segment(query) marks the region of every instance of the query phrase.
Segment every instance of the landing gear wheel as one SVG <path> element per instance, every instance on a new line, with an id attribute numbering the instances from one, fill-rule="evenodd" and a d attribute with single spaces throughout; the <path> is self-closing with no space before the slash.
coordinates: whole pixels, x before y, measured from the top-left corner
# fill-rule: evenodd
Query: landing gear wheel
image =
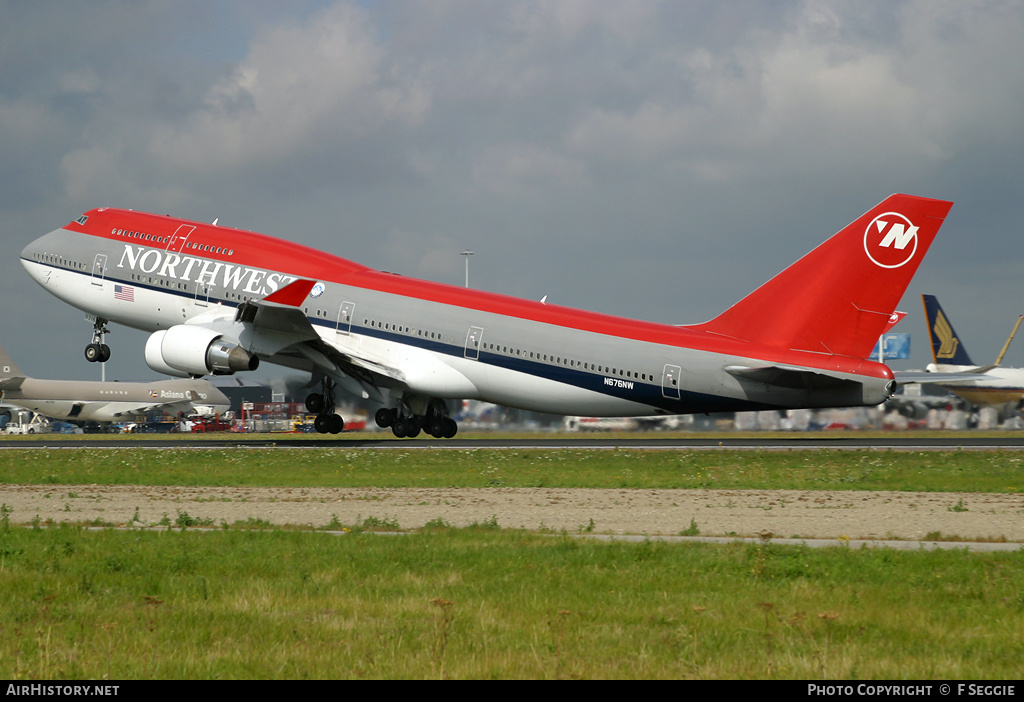
<path id="1" fill-rule="evenodd" d="M 315 413 L 319 414 L 324 408 L 324 395 L 317 393 L 312 393 L 306 397 L 305 402 L 306 410 L 311 413 Z"/>
<path id="2" fill-rule="evenodd" d="M 409 420 L 399 417 L 392 422 L 391 427 L 393 434 L 398 438 L 404 438 L 409 426 Z"/>
<path id="3" fill-rule="evenodd" d="M 428 430 L 429 434 L 435 438 L 444 438 L 445 430 L 445 418 L 441 417 L 431 419 Z"/>
<path id="4" fill-rule="evenodd" d="M 413 438 L 419 435 L 420 431 L 419 422 L 412 418 L 406 418 L 400 417 L 395 419 L 391 427 L 394 435 L 399 438 Z"/>
<path id="5" fill-rule="evenodd" d="M 396 419 L 396 414 L 393 409 L 381 408 L 375 414 L 375 421 L 378 427 L 387 428 L 392 426 Z"/>
<path id="6" fill-rule="evenodd" d="M 107 345 L 98 343 L 91 343 L 86 346 L 84 353 L 85 357 L 90 363 L 101 362 L 106 362 L 110 357 L 110 350 Z"/>
<path id="7" fill-rule="evenodd" d="M 428 423 L 428 432 L 435 438 L 442 438 L 449 439 L 454 437 L 459 429 L 456 421 L 448 417 L 436 416 Z"/>
<path id="8" fill-rule="evenodd" d="M 444 423 L 445 427 L 444 429 L 443 438 L 450 439 L 456 435 L 458 431 L 458 425 L 456 421 L 450 418 L 445 418 Z"/>
<path id="9" fill-rule="evenodd" d="M 105 363 L 110 357 L 110 349 L 104 342 L 105 336 L 109 331 L 106 326 L 107 320 L 102 318 L 93 318 L 93 329 L 92 342 L 86 346 L 84 353 L 87 360 L 91 363 L 98 362 Z"/>
<path id="10" fill-rule="evenodd" d="M 337 434 L 344 430 L 344 422 L 342 416 L 335 414 L 319 414 L 314 421 L 314 427 L 318 433 L 328 433 Z"/>

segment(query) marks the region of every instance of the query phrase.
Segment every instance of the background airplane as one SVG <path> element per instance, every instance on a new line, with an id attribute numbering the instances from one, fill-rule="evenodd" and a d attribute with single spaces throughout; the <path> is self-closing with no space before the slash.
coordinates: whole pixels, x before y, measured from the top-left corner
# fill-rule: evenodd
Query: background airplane
<path id="1" fill-rule="evenodd" d="M 180 379 L 145 382 L 110 382 L 37 379 L 26 376 L 4 349 L 0 346 L 0 400 L 8 404 L 28 409 L 51 418 L 74 422 L 112 422 L 127 421 L 159 409 L 173 415 L 179 412 L 205 414 L 224 412 L 230 408 L 230 400 L 208 381 L 199 379 L 184 380 Z"/>
<path id="2" fill-rule="evenodd" d="M 1002 416 L 1008 416 L 1020 410 L 1024 396 L 1024 369 L 1001 367 L 1001 362 L 1024 317 L 1019 317 L 1010 335 L 993 364 L 981 366 L 974 363 L 968 354 L 965 346 L 934 295 L 922 295 L 934 363 L 927 365 L 927 372 L 938 374 L 933 381 L 924 373 L 919 381 L 941 386 L 974 405 L 998 407 Z"/>
<path id="3" fill-rule="evenodd" d="M 22 265 L 45 290 L 95 318 L 91 361 L 106 355 L 97 350 L 108 320 L 152 332 L 144 351 L 150 368 L 170 375 L 195 376 L 253 370 L 264 360 L 307 371 L 322 388 L 306 397 L 320 432 L 340 432 L 344 422 L 335 412 L 335 389 L 380 402 L 377 424 L 391 427 L 396 436 L 416 436 L 423 428 L 436 437 L 453 436 L 458 428 L 448 414 L 447 399 L 473 399 L 545 413 L 591 416 L 637 416 L 749 410 L 878 405 L 897 387 L 890 368 L 867 359 L 953 203 L 893 194 L 712 321 L 688 326 L 643 322 L 394 275 L 300 245 L 254 233 L 128 210 L 99 208 L 30 243 L 22 252 Z"/>

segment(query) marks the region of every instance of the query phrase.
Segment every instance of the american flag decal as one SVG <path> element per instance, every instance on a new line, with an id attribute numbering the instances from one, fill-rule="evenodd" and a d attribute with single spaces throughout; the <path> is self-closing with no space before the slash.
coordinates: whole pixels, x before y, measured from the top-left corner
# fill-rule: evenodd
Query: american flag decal
<path id="1" fill-rule="evenodd" d="M 134 302 L 134 288 L 130 286 L 119 285 L 115 284 L 114 289 L 114 298 L 117 299 L 129 302 Z"/>

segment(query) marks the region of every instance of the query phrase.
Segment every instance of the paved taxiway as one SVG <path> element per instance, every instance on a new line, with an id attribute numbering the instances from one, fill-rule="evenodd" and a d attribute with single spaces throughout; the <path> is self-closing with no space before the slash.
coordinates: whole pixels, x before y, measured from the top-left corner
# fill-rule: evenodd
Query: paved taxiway
<path id="1" fill-rule="evenodd" d="M 93 435 L 86 437 L 50 436 L 28 437 L 0 437 L 0 449 L 11 448 L 69 447 L 105 448 L 228 447 L 232 446 L 265 448 L 269 447 L 294 448 L 310 447 L 365 448 L 449 448 L 462 449 L 485 448 L 536 448 L 545 449 L 582 448 L 675 449 L 794 449 L 965 450 L 1024 450 L 1024 434 L 1009 433 L 997 436 L 977 437 L 969 434 L 940 437 L 897 434 L 890 436 L 865 436 L 845 434 L 804 434 L 781 437 L 737 437 L 729 436 L 692 438 L 680 435 L 665 437 L 656 434 L 634 438 L 579 435 L 548 437 L 542 434 L 524 438 L 456 438 L 448 440 L 427 438 L 413 439 L 395 439 L 387 435 L 358 433 L 329 438 L 307 434 L 240 434 L 192 436 L 180 434 L 166 435 Z"/>

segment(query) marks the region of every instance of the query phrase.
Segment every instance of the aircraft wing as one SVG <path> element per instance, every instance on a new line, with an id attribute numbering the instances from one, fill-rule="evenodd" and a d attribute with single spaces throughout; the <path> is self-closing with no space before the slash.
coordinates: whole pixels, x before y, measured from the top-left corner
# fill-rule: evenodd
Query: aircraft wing
<path id="1" fill-rule="evenodd" d="M 355 396 L 373 400 L 384 404 L 386 400 L 378 388 L 382 386 L 392 386 L 407 387 L 407 380 L 403 372 L 380 361 L 354 354 L 341 347 L 319 340 L 306 342 L 297 347 L 297 352 L 312 362 L 316 367 L 329 374 L 345 389 Z"/>
<path id="2" fill-rule="evenodd" d="M 474 385 L 463 375 L 430 353 L 400 345 L 396 351 L 388 345 L 371 345 L 358 337 L 341 334 L 321 337 L 300 308 L 316 284 L 313 280 L 297 280 L 262 300 L 249 302 L 239 310 L 236 321 L 250 322 L 248 335 L 243 341 L 250 352 L 266 356 L 276 356 L 278 361 L 290 360 L 297 367 L 313 366 L 314 372 L 328 374 L 344 390 L 357 397 L 387 404 L 383 390 L 414 390 L 427 394 L 451 394 L 472 397 L 478 393 Z"/>
<path id="3" fill-rule="evenodd" d="M 994 366 L 986 366 L 968 371 L 952 372 L 906 371 L 893 371 L 897 384 L 902 385 L 917 383 L 929 383 L 949 385 L 976 383 L 982 375 L 986 379 L 999 379 L 1000 375 L 987 372 Z"/>
<path id="4" fill-rule="evenodd" d="M 319 338 L 315 330 L 303 311 L 299 308 L 316 283 L 311 280 L 298 280 L 260 300 L 251 300 L 240 305 L 235 316 L 235 321 L 247 325 L 250 335 L 247 346 L 251 352 L 272 355 L 276 353 L 286 346 Z"/>
<path id="5" fill-rule="evenodd" d="M 129 416 L 140 416 L 152 412 L 164 412 L 168 414 L 174 414 L 179 411 L 195 409 L 196 405 L 222 405 L 217 401 L 210 403 L 194 397 L 156 402 L 132 401 L 96 402 L 81 403 L 82 407 L 73 418 L 92 421 L 118 421 Z M 64 412 L 65 417 L 70 414 L 70 409 Z"/>
<path id="6" fill-rule="evenodd" d="M 317 281 L 301 279 L 293 282 L 265 298 L 247 302 L 240 308 L 235 320 L 250 325 L 247 343 L 249 351 L 267 356 L 273 355 L 294 359 L 297 363 L 307 362 L 338 380 L 342 387 L 354 395 L 385 402 L 378 386 L 405 386 L 406 380 L 403 371 L 389 365 L 382 359 L 374 358 L 365 352 L 358 353 L 339 344 L 331 344 L 321 338 L 300 307 L 315 285 Z"/>
<path id="7" fill-rule="evenodd" d="M 190 400 L 181 400 L 174 402 L 151 403 L 149 404 L 139 403 L 135 404 L 127 403 L 110 403 L 106 409 L 113 409 L 111 405 L 116 406 L 117 411 L 114 416 L 127 414 L 134 415 L 142 415 L 152 412 L 158 411 L 172 413 L 194 403 Z"/>

